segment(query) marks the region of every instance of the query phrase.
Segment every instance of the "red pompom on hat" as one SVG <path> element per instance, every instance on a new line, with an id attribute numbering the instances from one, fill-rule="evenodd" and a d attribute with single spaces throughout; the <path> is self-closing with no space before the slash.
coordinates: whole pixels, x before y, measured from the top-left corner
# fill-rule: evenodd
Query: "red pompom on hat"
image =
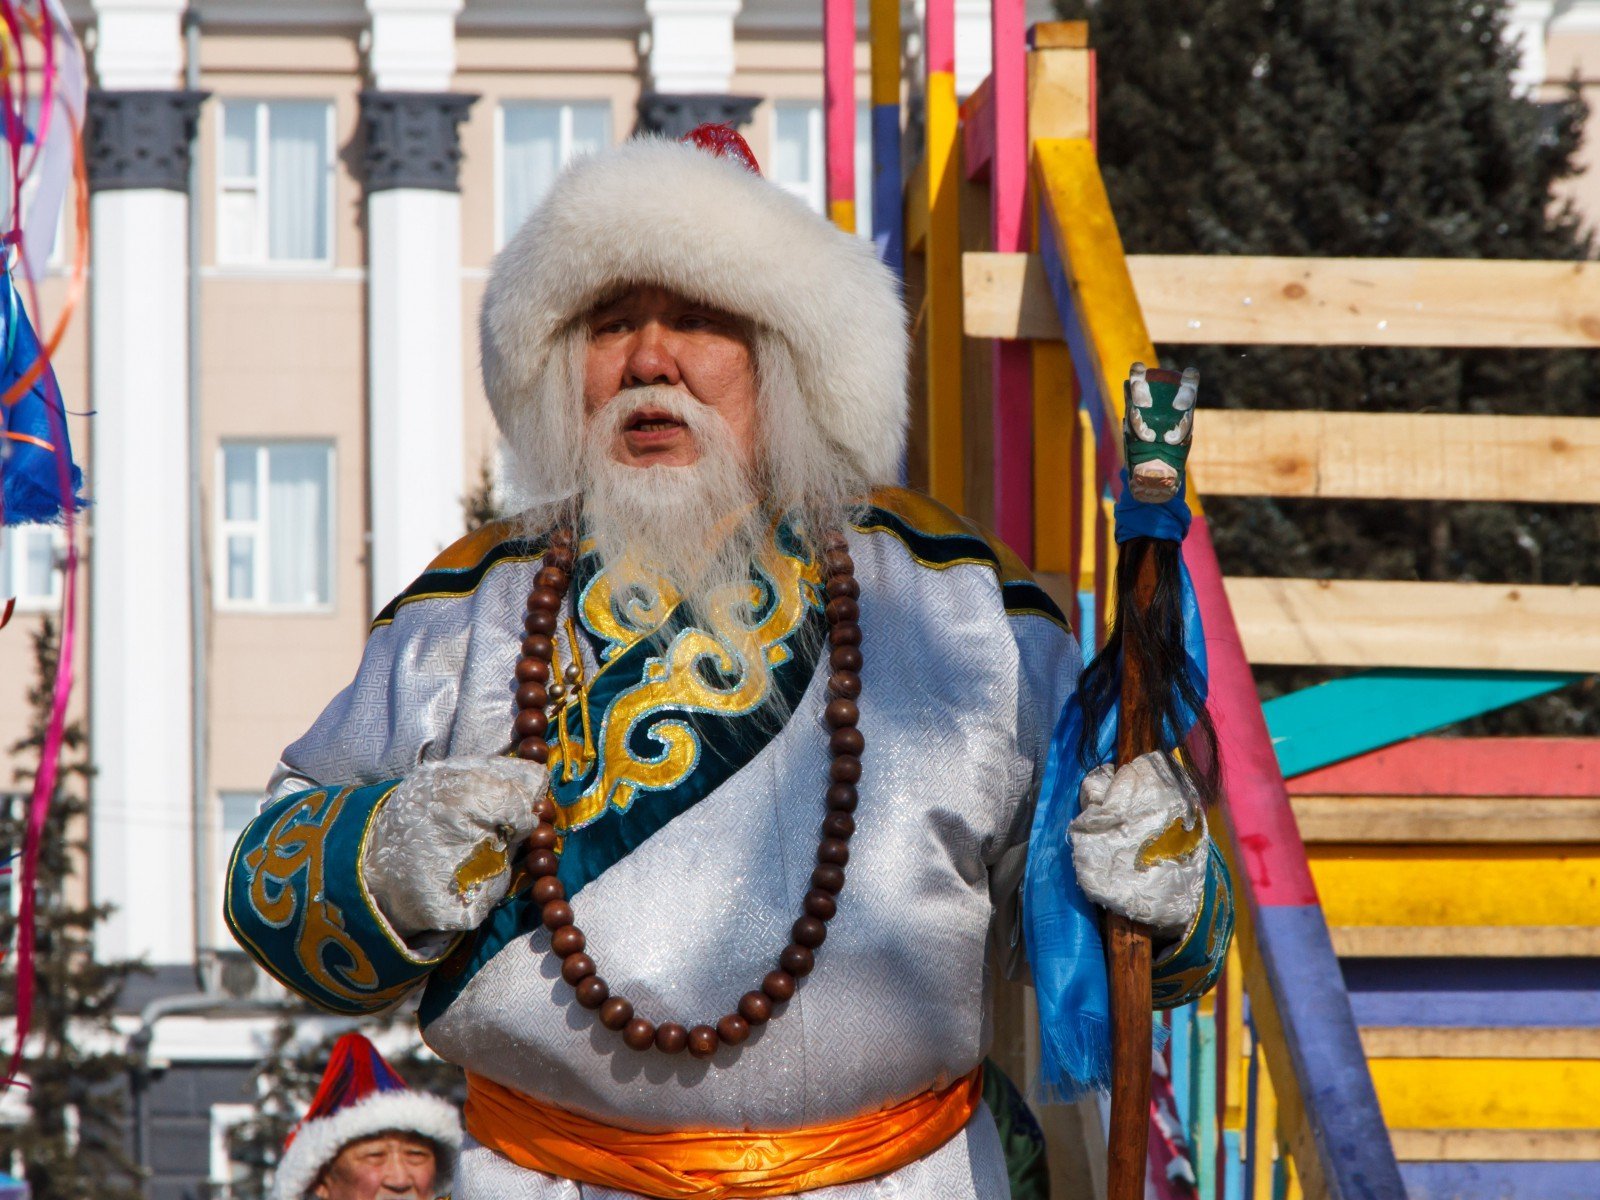
<path id="1" fill-rule="evenodd" d="M 460 1120 L 454 1105 L 433 1096 L 411 1090 L 364 1035 L 349 1032 L 336 1041 L 319 1088 L 305 1116 L 290 1132 L 273 1179 L 272 1200 L 304 1200 L 329 1164 L 352 1142 L 388 1133 L 404 1133 L 424 1138 L 434 1144 L 437 1162 L 436 1193 L 448 1192 L 462 1134 Z"/>
<path id="2" fill-rule="evenodd" d="M 746 141 L 732 125 L 724 123 L 703 123 L 682 137 L 680 141 L 693 145 L 719 158 L 729 158 L 742 164 L 754 174 L 761 176 L 759 165 Z"/>

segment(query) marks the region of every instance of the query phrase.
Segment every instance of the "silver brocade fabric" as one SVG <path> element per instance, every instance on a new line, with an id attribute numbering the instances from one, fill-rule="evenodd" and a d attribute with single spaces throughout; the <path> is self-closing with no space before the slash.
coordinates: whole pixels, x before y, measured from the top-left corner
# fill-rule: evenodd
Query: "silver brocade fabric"
<path id="1" fill-rule="evenodd" d="M 815 970 L 780 1017 L 708 1062 L 632 1051 L 574 1002 L 543 931 L 507 944 L 424 1034 L 440 1056 L 509 1086 L 606 1123 L 639 1129 L 787 1129 L 868 1113 L 957 1079 L 980 1063 L 989 1046 L 991 970 L 1014 950 L 1015 931 L 994 910 L 1009 911 L 1049 734 L 1080 667 L 1075 642 L 1047 617 L 1005 613 L 995 573 L 982 563 L 925 568 L 889 533 L 850 534 L 861 594 L 864 666 L 860 727 L 868 743 L 847 883 Z M 746 768 L 584 888 L 572 903 L 602 975 L 646 1017 L 714 1023 L 771 969 L 810 884 L 828 767 L 824 660 L 792 718 Z M 512 675 L 534 563 L 506 562 L 491 569 L 471 597 L 412 602 L 370 638 L 358 677 L 286 753 L 272 790 L 395 778 L 425 759 L 494 753 L 505 745 L 514 712 Z M 982 1110 L 965 1132 L 936 1154 L 887 1178 L 813 1194 L 837 1200 L 893 1195 L 961 1200 L 999 1200 L 1008 1193 L 992 1122 Z M 549 1200 L 617 1195 L 521 1171 L 479 1148 L 456 1191 L 457 1200 L 515 1196 Z"/>

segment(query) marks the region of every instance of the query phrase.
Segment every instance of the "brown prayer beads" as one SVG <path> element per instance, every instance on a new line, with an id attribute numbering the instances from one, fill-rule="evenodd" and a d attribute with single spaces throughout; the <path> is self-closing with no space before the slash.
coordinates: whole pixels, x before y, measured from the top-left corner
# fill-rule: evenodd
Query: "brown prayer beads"
<path id="1" fill-rule="evenodd" d="M 551 951 L 562 959 L 561 973 L 583 1008 L 597 1010 L 600 1023 L 620 1034 L 628 1047 L 711 1059 L 720 1045 L 737 1046 L 748 1038 L 752 1028 L 776 1017 L 776 1007 L 794 997 L 798 979 L 814 970 L 816 949 L 827 939 L 827 923 L 837 912 L 836 895 L 844 885 L 849 840 L 853 835 L 865 739 L 858 728 L 862 661 L 858 602 L 860 591 L 844 538 L 836 531 L 825 540 L 823 551 L 829 654 L 829 698 L 823 714 L 828 729 L 831 760 L 817 864 L 789 941 L 778 957 L 779 966 L 739 1000 L 737 1008 L 711 1025 L 655 1024 L 637 1014 L 629 1000 L 613 995 L 589 954 L 558 877 L 556 806 L 550 794 L 540 799 L 524 865 L 533 880 L 532 896 L 551 935 Z M 574 566 L 576 541 L 570 530 L 554 533 L 527 601 L 522 654 L 515 671 L 518 714 L 513 725 L 515 754 L 542 765 L 548 761 L 549 704 L 567 694 L 559 681 L 551 687 L 553 637 Z"/>

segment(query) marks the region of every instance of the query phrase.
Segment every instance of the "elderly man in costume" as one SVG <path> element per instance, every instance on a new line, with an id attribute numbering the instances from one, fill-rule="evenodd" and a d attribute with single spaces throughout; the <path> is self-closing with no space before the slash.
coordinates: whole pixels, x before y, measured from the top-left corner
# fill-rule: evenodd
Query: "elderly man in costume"
<path id="1" fill-rule="evenodd" d="M 1090 774 L 1069 848 L 1064 824 L 1042 836 L 1034 808 L 1043 787 L 1078 801 L 1083 770 L 1049 765 L 1052 728 L 1073 695 L 1080 656 L 1062 613 L 1010 552 L 929 499 L 894 487 L 907 429 L 907 334 L 896 282 L 863 241 L 838 231 L 766 179 L 732 131 L 702 130 L 685 144 L 641 139 L 573 165 L 495 262 L 481 317 L 486 390 L 534 505 L 455 544 L 377 617 L 356 677 L 286 754 L 232 864 L 227 917 L 239 941 L 288 987 L 333 1011 L 376 1012 L 425 984 L 418 1016 L 428 1045 L 468 1071 L 469 1097 L 456 1200 L 792 1196 L 997 1200 L 1008 1193 L 1000 1143 L 979 1089 L 996 971 L 1036 980 L 1055 1091 L 1105 1083 L 1106 983 L 1095 905 L 1150 923 L 1158 932 L 1154 1004 L 1180 1004 L 1211 985 L 1231 928 L 1227 877 L 1191 791 L 1159 756 Z"/>
<path id="2" fill-rule="evenodd" d="M 353 1032 L 336 1041 L 318 1090 L 302 1120 L 292 1129 L 273 1177 L 272 1200 L 431 1200 L 449 1189 L 461 1138 L 460 1120 L 453 1106 L 441 1099 L 412 1091 L 365 1037 Z"/>

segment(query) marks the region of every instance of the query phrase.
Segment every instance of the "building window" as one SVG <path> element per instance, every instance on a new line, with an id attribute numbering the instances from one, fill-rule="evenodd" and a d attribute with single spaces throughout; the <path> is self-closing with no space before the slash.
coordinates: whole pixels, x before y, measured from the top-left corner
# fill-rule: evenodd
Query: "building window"
<path id="1" fill-rule="evenodd" d="M 774 132 L 771 159 L 771 179 L 800 197 L 818 213 L 826 216 L 825 131 L 822 105 L 815 102 L 781 102 L 774 105 Z M 870 239 L 872 226 L 872 157 L 870 105 L 862 101 L 856 108 L 855 165 L 855 213 L 857 234 Z"/>
<path id="2" fill-rule="evenodd" d="M 23 525 L 11 527 L 0 527 L 0 606 L 8 598 L 15 597 L 18 610 L 46 610 L 59 606 L 61 599 L 61 561 L 65 547 L 63 530 L 55 526 Z"/>
<path id="3" fill-rule="evenodd" d="M 520 226 L 546 194 L 561 168 L 576 156 L 597 152 L 612 144 L 610 102 L 525 102 L 504 103 L 499 110 L 497 244 L 503 244 Z"/>
<path id="4" fill-rule="evenodd" d="M 225 442 L 221 448 L 219 461 L 217 579 L 215 584 L 219 607 L 263 611 L 302 611 L 326 609 L 332 604 L 333 486 L 334 454 L 330 443 L 308 442 Z"/>
<path id="5" fill-rule="evenodd" d="M 226 265 L 326 265 L 332 257 L 333 105 L 314 101 L 227 101 L 222 102 L 220 163 L 217 212 L 218 228 L 217 262 Z"/>

